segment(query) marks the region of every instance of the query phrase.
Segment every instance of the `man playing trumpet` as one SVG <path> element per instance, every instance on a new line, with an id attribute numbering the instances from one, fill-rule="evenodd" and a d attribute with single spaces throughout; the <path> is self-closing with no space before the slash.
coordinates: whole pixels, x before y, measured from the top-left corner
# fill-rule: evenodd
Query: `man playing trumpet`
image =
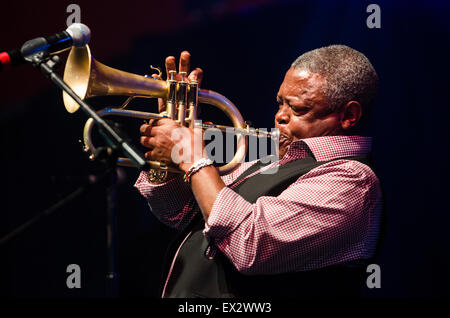
<path id="1" fill-rule="evenodd" d="M 146 173 L 141 173 L 135 185 L 147 201 L 152 211 L 161 222 L 180 231 L 180 237 L 173 249 L 163 289 L 163 297 L 316 296 L 356 296 L 359 290 L 365 263 L 374 255 L 378 236 L 381 213 L 381 193 L 378 179 L 371 168 L 368 156 L 371 146 L 370 138 L 358 135 L 376 98 L 378 81 L 377 74 L 368 59 L 358 51 L 342 45 L 333 45 L 308 52 L 296 59 L 288 70 L 276 96 L 278 107 L 274 120 L 280 132 L 279 147 L 279 160 L 266 164 L 257 161 L 243 163 L 231 173 L 221 177 L 201 146 L 197 153 L 193 153 L 195 132 L 193 128 L 182 127 L 175 121 L 165 118 L 141 126 L 141 144 L 149 149 L 145 155 L 148 159 L 176 164 L 186 175 L 170 174 L 165 182 L 151 183 Z M 190 56 L 188 52 L 182 52 L 178 72 L 189 72 Z M 181 162 L 174 162 L 172 155 L 174 147 L 189 155 Z M 203 71 L 197 68 L 188 75 L 188 80 L 201 82 Z M 175 57 L 167 57 L 165 71 L 176 71 Z M 172 133 L 175 128 L 181 131 L 175 140 Z M 164 101 L 160 100 L 160 112 L 164 106 Z"/>

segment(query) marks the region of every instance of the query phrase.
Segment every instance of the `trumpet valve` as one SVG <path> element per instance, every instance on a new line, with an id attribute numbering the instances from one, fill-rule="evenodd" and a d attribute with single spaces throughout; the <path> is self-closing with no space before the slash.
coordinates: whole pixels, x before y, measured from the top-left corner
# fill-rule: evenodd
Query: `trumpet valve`
<path id="1" fill-rule="evenodd" d="M 190 123 L 191 127 L 193 122 L 197 119 L 198 96 L 198 83 L 195 79 L 188 84 L 188 94 L 187 98 L 188 108 L 188 116 Z"/>
<path id="2" fill-rule="evenodd" d="M 176 109 L 175 110 L 176 102 L 176 98 L 177 84 L 175 80 L 176 71 L 171 70 L 173 71 L 169 71 L 169 81 L 168 79 L 169 84 L 168 97 L 166 103 L 166 108 L 167 116 L 171 119 L 175 119 L 175 115 Z"/>
<path id="3" fill-rule="evenodd" d="M 186 115 L 187 93 L 187 82 L 185 81 L 187 72 L 180 72 L 181 77 L 182 75 L 182 79 L 178 84 L 177 96 L 178 108 L 178 122 L 182 125 L 184 126 L 186 122 Z"/>

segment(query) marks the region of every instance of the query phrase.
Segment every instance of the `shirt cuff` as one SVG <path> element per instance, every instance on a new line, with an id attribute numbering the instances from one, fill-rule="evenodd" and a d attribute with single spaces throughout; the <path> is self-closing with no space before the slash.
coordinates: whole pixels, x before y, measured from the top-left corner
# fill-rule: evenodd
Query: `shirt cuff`
<path id="1" fill-rule="evenodd" d="M 176 179 L 176 175 L 171 175 L 166 178 L 167 179 L 160 183 L 150 183 L 149 178 L 148 171 L 141 171 L 134 185 L 137 189 L 139 186 L 146 185 L 155 188 L 162 187 L 166 185 L 175 179 Z"/>
<path id="2" fill-rule="evenodd" d="M 219 193 L 214 203 L 203 232 L 207 237 L 220 239 L 225 237 L 239 226 L 252 212 L 252 204 L 247 201 L 234 191 L 227 187 L 224 187 Z"/>
<path id="3" fill-rule="evenodd" d="M 192 198 L 192 192 L 190 191 L 190 187 L 187 183 L 183 182 L 182 178 L 177 177 L 171 178 L 159 184 L 149 183 L 147 172 L 142 172 L 135 184 L 135 187 L 148 202 L 151 208 L 159 210 L 161 214 L 163 212 L 169 213 L 170 212 L 175 212 L 183 208 L 188 200 Z"/>

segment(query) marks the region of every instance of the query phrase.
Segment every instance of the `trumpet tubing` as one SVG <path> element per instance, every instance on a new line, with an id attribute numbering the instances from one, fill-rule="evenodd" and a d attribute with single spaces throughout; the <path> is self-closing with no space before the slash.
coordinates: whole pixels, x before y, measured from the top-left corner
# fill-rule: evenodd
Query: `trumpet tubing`
<path id="1" fill-rule="evenodd" d="M 211 90 L 199 89 L 196 82 L 188 83 L 185 79 L 187 73 L 179 73 L 183 76 L 181 81 L 175 81 L 175 71 L 170 72 L 168 80 L 164 81 L 126 72 L 112 68 L 101 63 L 94 59 L 88 46 L 72 48 L 65 67 L 64 80 L 82 99 L 98 96 L 116 95 L 150 98 L 162 98 L 166 100 L 166 110 L 161 113 L 144 112 L 114 108 L 105 108 L 97 112 L 102 116 L 122 116 L 146 119 L 169 118 L 176 120 L 183 125 L 193 127 L 197 116 L 197 107 L 199 102 L 217 107 L 231 120 L 233 126 L 238 132 L 236 153 L 232 160 L 225 165 L 218 168 L 220 174 L 225 174 L 236 168 L 242 161 L 246 155 L 247 142 L 244 134 L 248 128 L 241 114 L 234 104 L 222 95 Z M 85 124 L 83 135 L 84 149 L 90 153 L 90 158 L 94 159 L 96 149 L 92 142 L 91 134 L 94 123 L 91 118 Z M 69 114 L 77 111 L 79 106 L 71 97 L 63 93 L 64 104 Z M 147 161 L 152 168 L 167 171 L 180 171 L 176 168 L 156 161 Z M 126 158 L 119 158 L 118 165 L 132 166 L 131 161 Z M 227 126 L 216 126 L 220 129 Z"/>

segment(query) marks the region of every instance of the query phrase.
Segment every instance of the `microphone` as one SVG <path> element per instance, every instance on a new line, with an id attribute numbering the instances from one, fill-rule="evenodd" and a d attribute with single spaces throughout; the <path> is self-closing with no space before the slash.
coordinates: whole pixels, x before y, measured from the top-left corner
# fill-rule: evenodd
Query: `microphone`
<path id="1" fill-rule="evenodd" d="M 39 52 L 43 52 L 54 53 L 73 46 L 81 47 L 85 45 L 89 42 L 91 33 L 89 28 L 85 25 L 80 23 L 74 23 L 67 28 L 66 30 L 47 37 L 39 37 L 28 41 L 23 44 L 21 48 L 3 52 L 0 53 L 0 69 L 14 66 L 22 64 L 26 62 L 26 58 Z"/>

